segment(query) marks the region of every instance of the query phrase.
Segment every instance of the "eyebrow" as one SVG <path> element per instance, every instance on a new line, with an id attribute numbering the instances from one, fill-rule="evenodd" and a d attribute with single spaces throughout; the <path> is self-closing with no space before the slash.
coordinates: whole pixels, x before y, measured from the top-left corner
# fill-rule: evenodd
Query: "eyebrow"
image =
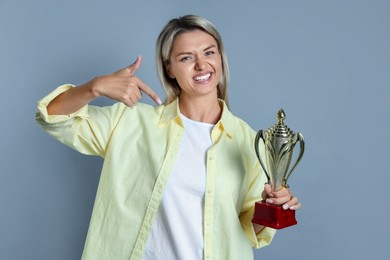
<path id="1" fill-rule="evenodd" d="M 193 53 L 191 52 L 181 52 L 177 54 L 176 57 L 183 55 L 188 55 Z M 217 46 L 213 44 L 209 46 L 204 49 L 203 51 L 206 51 L 213 48 L 217 48 Z"/>

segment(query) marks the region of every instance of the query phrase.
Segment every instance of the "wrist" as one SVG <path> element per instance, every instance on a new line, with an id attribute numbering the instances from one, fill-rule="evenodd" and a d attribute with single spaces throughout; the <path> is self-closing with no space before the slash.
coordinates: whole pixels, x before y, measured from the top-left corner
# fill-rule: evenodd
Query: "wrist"
<path id="1" fill-rule="evenodd" d="M 256 235 L 260 233 L 265 227 L 261 225 L 254 223 L 252 223 L 254 230 L 256 234 Z"/>
<path id="2" fill-rule="evenodd" d="M 95 78 L 86 83 L 81 86 L 86 89 L 93 99 L 103 96 L 103 94 L 99 83 L 100 81 L 100 77 L 95 77 Z"/>

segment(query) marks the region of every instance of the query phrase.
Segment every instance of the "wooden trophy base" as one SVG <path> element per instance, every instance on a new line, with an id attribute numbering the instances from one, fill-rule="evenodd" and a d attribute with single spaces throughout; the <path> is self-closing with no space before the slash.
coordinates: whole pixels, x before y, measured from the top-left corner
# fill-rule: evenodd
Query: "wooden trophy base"
<path id="1" fill-rule="evenodd" d="M 280 229 L 288 227 L 297 224 L 295 217 L 295 211 L 290 209 L 286 210 L 283 209 L 282 206 L 277 205 L 269 204 L 263 200 L 255 203 L 255 208 L 254 215 L 252 221 L 254 223 L 276 229 Z"/>

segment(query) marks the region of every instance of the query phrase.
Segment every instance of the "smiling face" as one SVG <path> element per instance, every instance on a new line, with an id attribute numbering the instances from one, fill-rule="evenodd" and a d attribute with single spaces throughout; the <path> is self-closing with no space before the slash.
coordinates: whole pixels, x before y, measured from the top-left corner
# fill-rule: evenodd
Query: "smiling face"
<path id="1" fill-rule="evenodd" d="M 214 38 L 210 35 L 200 30 L 195 30 L 179 34 L 174 41 L 171 53 L 169 64 L 167 68 L 169 76 L 176 79 L 181 89 L 181 94 L 190 97 L 211 96 L 217 98 L 217 86 L 221 77 L 222 71 L 222 65 L 221 56 L 219 52 L 218 45 Z"/>

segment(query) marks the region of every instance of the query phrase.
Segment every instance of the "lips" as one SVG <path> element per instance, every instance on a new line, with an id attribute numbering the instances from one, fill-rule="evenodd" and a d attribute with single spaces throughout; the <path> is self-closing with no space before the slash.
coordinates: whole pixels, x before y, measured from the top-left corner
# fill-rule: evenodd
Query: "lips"
<path id="1" fill-rule="evenodd" d="M 210 72 L 206 74 L 193 77 L 193 79 L 197 82 L 203 82 L 208 80 L 209 78 L 210 80 L 211 74 Z"/>

